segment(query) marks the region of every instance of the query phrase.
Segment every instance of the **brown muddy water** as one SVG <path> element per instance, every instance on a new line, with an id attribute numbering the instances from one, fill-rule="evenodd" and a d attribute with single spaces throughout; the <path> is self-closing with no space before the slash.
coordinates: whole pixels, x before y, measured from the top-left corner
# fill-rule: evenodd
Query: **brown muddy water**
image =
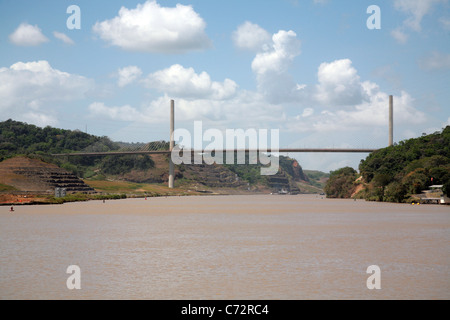
<path id="1" fill-rule="evenodd" d="M 14 213 L 9 212 L 9 207 L 0 207 L 0 299 L 286 299 L 290 300 L 311 299 L 450 299 L 450 207 L 435 205 L 411 205 L 328 199 L 315 195 L 258 195 L 254 196 L 221 196 L 177 197 L 99 201 L 40 206 L 17 206 Z M 69 290 L 65 282 L 72 275 L 65 272 L 70 265 L 79 265 L 81 289 Z M 366 272 L 370 265 L 379 265 L 381 289 L 369 290 L 366 283 L 371 274 Z"/>

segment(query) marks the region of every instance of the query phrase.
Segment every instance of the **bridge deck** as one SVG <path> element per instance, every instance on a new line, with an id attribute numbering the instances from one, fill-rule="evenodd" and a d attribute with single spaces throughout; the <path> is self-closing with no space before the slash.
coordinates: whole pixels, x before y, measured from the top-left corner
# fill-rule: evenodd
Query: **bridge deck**
<path id="1" fill-rule="evenodd" d="M 278 149 L 269 149 L 265 150 L 253 149 L 220 150 L 213 150 L 212 151 L 225 153 L 230 152 L 243 152 L 250 153 L 248 152 L 279 153 L 369 153 L 379 150 L 377 149 L 348 149 L 326 148 L 325 149 L 315 148 L 307 149 L 309 148 L 282 148 Z M 120 155 L 145 154 L 169 154 L 172 152 L 169 150 L 157 150 L 155 151 L 128 151 L 106 152 L 86 152 L 72 153 L 52 154 L 52 156 L 97 156 Z M 180 151 L 195 153 L 201 153 L 210 152 L 211 150 L 188 150 L 180 149 Z"/>

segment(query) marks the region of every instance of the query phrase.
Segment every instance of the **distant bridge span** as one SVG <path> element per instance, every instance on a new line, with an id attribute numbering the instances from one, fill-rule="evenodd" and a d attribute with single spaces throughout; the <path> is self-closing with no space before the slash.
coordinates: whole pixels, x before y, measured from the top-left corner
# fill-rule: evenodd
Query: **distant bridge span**
<path id="1" fill-rule="evenodd" d="M 278 149 L 269 149 L 265 150 L 253 149 L 244 149 L 222 150 L 198 150 L 180 149 L 179 152 L 188 152 L 200 154 L 203 153 L 208 153 L 212 151 L 217 153 L 240 152 L 251 153 L 249 152 L 278 153 L 369 153 L 379 150 L 377 149 L 354 149 L 332 148 L 282 148 Z M 109 155 L 118 156 L 125 155 L 148 154 L 169 154 L 172 152 L 169 150 L 154 150 L 152 151 L 128 151 L 106 152 L 86 152 L 72 153 L 52 154 L 52 156 L 111 156 Z M 178 150 L 174 150 L 174 151 L 178 152 Z"/>

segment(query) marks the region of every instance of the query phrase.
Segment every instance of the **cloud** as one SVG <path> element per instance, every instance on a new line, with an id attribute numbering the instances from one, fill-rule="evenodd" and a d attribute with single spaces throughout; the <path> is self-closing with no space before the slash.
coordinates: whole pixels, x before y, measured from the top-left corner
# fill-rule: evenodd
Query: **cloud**
<path id="1" fill-rule="evenodd" d="M 316 105 L 315 108 L 305 108 L 303 114 L 288 118 L 285 128 L 289 131 L 303 133 L 308 135 L 315 134 L 322 135 L 331 132 L 339 132 L 343 135 L 353 132 L 367 132 L 367 138 L 373 139 L 378 129 L 387 126 L 388 120 L 389 94 L 382 91 L 376 83 L 369 81 L 361 81 L 357 71 L 352 65 L 351 59 L 343 59 L 327 63 L 322 63 L 319 68 L 318 75 L 319 82 L 316 87 L 315 101 L 311 99 L 311 103 Z M 428 121 L 427 115 L 414 107 L 414 100 L 406 91 L 401 91 L 399 95 L 394 95 L 394 119 L 396 126 L 412 126 L 424 123 Z M 353 139 L 357 141 L 362 138 L 353 137 L 348 134 L 346 139 Z"/>
<path id="2" fill-rule="evenodd" d="M 424 57 L 419 60 L 419 66 L 424 70 L 430 71 L 435 70 L 450 69 L 450 54 L 435 51 L 431 53 Z"/>
<path id="3" fill-rule="evenodd" d="M 303 117 L 305 118 L 310 116 L 313 115 L 314 111 L 314 109 L 310 108 L 305 108 L 302 114 L 302 118 Z"/>
<path id="4" fill-rule="evenodd" d="M 298 100 L 305 86 L 297 84 L 289 73 L 289 68 L 294 60 L 301 52 L 300 48 L 301 43 L 294 31 L 290 30 L 289 31 L 281 30 L 273 35 L 270 43 L 263 46 L 253 59 L 251 67 L 256 76 L 258 92 L 264 95 L 270 103 L 278 103 Z"/>
<path id="5" fill-rule="evenodd" d="M 256 50 L 251 66 L 257 82 L 257 90 L 253 91 L 241 90 L 233 80 L 214 81 L 206 71 L 199 72 L 194 69 L 177 64 L 150 74 L 138 82 L 150 88 L 159 91 L 162 95 L 137 107 L 126 106 L 108 106 L 101 102 L 90 105 L 89 110 L 93 116 L 119 120 L 161 124 L 168 123 L 168 107 L 171 99 L 175 99 L 177 123 L 181 126 L 196 120 L 213 121 L 214 126 L 268 128 L 280 128 L 289 132 L 301 133 L 306 135 L 315 134 L 322 138 L 328 133 L 344 132 L 355 139 L 355 132 L 367 132 L 367 138 L 382 136 L 379 132 L 385 133 L 384 128 L 387 124 L 389 95 L 381 90 L 376 83 L 361 80 L 357 70 L 350 59 L 341 59 L 320 64 L 317 70 L 317 82 L 308 86 L 297 84 L 289 73 L 290 67 L 301 52 L 301 43 L 294 31 L 280 30 L 269 38 L 256 36 L 253 43 L 247 46 L 238 40 L 238 36 L 250 36 L 246 29 L 253 29 L 265 34 L 264 30 L 257 25 L 244 23 L 235 31 L 233 40 L 238 48 Z M 421 124 L 427 121 L 427 116 L 413 107 L 414 101 L 407 92 L 401 92 L 394 97 L 395 123 L 403 126 Z M 352 145 L 352 140 L 344 140 Z"/>
<path id="6" fill-rule="evenodd" d="M 25 122 L 35 124 L 35 125 L 43 127 L 48 126 L 54 126 L 58 124 L 58 122 L 57 118 L 53 115 L 38 113 L 40 112 L 29 111 L 22 115 L 22 120 Z"/>
<path id="7" fill-rule="evenodd" d="M 406 43 L 408 38 L 406 32 L 407 30 L 411 30 L 416 32 L 420 32 L 422 30 L 422 26 L 421 26 L 423 18 L 432 11 L 433 7 L 440 3 L 444 3 L 448 0 L 394 0 L 394 8 L 408 16 L 403 22 L 402 26 L 397 28 L 391 32 L 391 36 L 395 38 L 398 42 L 402 44 Z"/>
<path id="8" fill-rule="evenodd" d="M 280 105 L 273 105 L 268 103 L 260 94 L 249 91 L 241 90 L 232 98 L 228 100 L 215 100 L 203 98 L 191 99 L 175 98 L 176 116 L 178 124 L 200 120 L 207 121 L 214 121 L 215 127 L 220 125 L 227 126 L 232 125 L 237 128 L 252 127 L 259 128 L 268 127 L 276 123 L 280 123 L 286 119 L 283 109 Z M 138 108 L 128 106 L 116 107 L 110 107 L 100 102 L 89 105 L 89 111 L 92 116 L 125 121 L 131 121 L 147 123 L 161 123 L 166 124 L 169 120 L 169 105 L 170 101 L 173 97 L 165 94 Z"/>
<path id="9" fill-rule="evenodd" d="M 38 121 L 40 125 L 46 122 L 46 124 L 55 124 L 56 120 L 55 114 L 57 110 L 54 102 L 70 101 L 83 98 L 85 94 L 92 85 L 92 81 L 84 77 L 60 71 L 51 67 L 47 61 L 24 62 L 18 62 L 12 65 L 8 68 L 0 68 L 0 113 L 3 118 L 11 118 Z"/>
<path id="10" fill-rule="evenodd" d="M 212 81 L 208 73 L 204 72 L 197 74 L 193 68 L 185 68 L 179 64 L 175 64 L 168 68 L 156 72 L 149 75 L 145 81 L 147 86 L 168 94 L 172 96 L 188 99 L 201 99 L 224 100 L 229 99 L 235 95 L 238 86 L 235 82 L 229 79 L 226 79 L 222 82 Z"/>
<path id="11" fill-rule="evenodd" d="M 321 103 L 325 105 L 342 106 L 352 106 L 360 103 L 367 98 L 356 69 L 352 65 L 351 59 L 342 59 L 340 60 L 336 60 L 330 63 L 325 62 L 320 65 L 318 71 L 318 83 L 315 98 Z"/>
<path id="12" fill-rule="evenodd" d="M 70 45 L 74 45 L 75 43 L 71 38 L 66 35 L 66 34 L 55 31 L 53 33 L 54 37 L 62 41 L 66 44 Z"/>
<path id="13" fill-rule="evenodd" d="M 389 95 L 379 90 L 376 84 L 369 82 L 364 82 L 364 86 L 368 93 L 369 99 L 346 110 L 324 110 L 321 112 L 310 116 L 306 119 L 298 116 L 289 120 L 286 125 L 289 131 L 311 134 L 315 133 L 323 135 L 332 132 L 338 132 L 343 135 L 347 132 L 363 132 L 369 136 L 371 132 L 376 133 L 377 128 L 382 128 L 387 126 L 388 120 Z M 416 125 L 425 123 L 427 119 L 426 115 L 422 112 L 412 107 L 413 101 L 412 97 L 407 93 L 402 91 L 400 95 L 394 96 L 394 119 L 396 127 L 405 126 L 410 127 Z"/>
<path id="14" fill-rule="evenodd" d="M 232 38 L 235 46 L 241 49 L 249 50 L 254 51 L 259 51 L 265 48 L 271 43 L 271 35 L 265 30 L 258 25 L 248 21 L 239 26 L 237 30 L 233 32 Z"/>
<path id="15" fill-rule="evenodd" d="M 376 84 L 366 81 L 363 85 L 369 97 L 368 101 L 366 101 L 358 105 L 352 110 L 343 110 L 337 112 L 338 120 L 342 125 L 355 126 L 361 128 L 372 126 L 382 126 L 387 124 L 388 122 L 389 95 L 387 93 L 380 91 L 378 86 Z M 398 95 L 393 97 L 394 101 L 394 120 L 397 125 L 405 124 L 412 125 L 424 123 L 426 119 L 426 115 L 422 112 L 412 107 L 413 99 L 407 92 L 403 91 Z"/>
<path id="16" fill-rule="evenodd" d="M 118 70 L 118 85 L 119 87 L 123 87 L 133 82 L 137 79 L 142 75 L 142 70 L 136 66 L 127 66 L 129 67 L 125 67 Z"/>
<path id="17" fill-rule="evenodd" d="M 103 103 L 99 102 L 95 102 L 90 104 L 88 108 L 91 116 L 96 116 L 103 118 L 108 118 L 112 120 L 127 121 L 135 121 L 138 119 L 144 119 L 148 117 L 143 114 L 136 109 L 128 105 L 117 107 L 118 106 L 108 107 Z"/>
<path id="18" fill-rule="evenodd" d="M 50 41 L 42 33 L 40 28 L 37 25 L 33 26 L 26 23 L 22 23 L 9 37 L 10 41 L 16 45 L 21 46 L 37 46 L 44 43 Z"/>
<path id="19" fill-rule="evenodd" d="M 400 29 L 402 28 L 397 28 L 391 31 L 391 35 L 397 42 L 401 44 L 405 44 L 408 40 L 408 35 L 404 32 Z"/>
<path id="20" fill-rule="evenodd" d="M 394 0 L 394 7 L 398 10 L 410 16 L 404 21 L 404 25 L 416 31 L 421 31 L 421 23 L 424 16 L 429 13 L 434 5 L 445 2 L 446 1 L 440 0 Z"/>
<path id="21" fill-rule="evenodd" d="M 300 40 L 296 39 L 296 34 L 293 30 L 287 31 L 282 30 L 273 35 L 271 47 L 257 54 L 252 63 L 252 70 L 258 75 L 262 75 L 271 72 L 281 73 L 286 72 L 288 67 L 295 57 L 300 54 Z"/>
<path id="22" fill-rule="evenodd" d="M 125 50 L 132 51 L 156 53 L 183 53 L 194 50 L 201 50 L 209 47 L 211 43 L 205 32 L 206 23 L 192 7 L 178 4 L 174 8 L 162 7 L 155 1 L 148 1 L 143 4 L 138 4 L 135 9 L 129 9 L 122 7 L 119 11 L 118 15 L 112 19 L 96 23 L 93 27 L 93 31 L 102 39 L 112 45 L 117 46 Z"/>

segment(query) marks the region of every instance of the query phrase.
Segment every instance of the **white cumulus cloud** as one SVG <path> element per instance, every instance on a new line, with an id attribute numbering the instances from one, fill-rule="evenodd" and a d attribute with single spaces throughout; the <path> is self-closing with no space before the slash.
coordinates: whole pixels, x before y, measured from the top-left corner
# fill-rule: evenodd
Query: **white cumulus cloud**
<path id="1" fill-rule="evenodd" d="M 0 114 L 2 118 L 10 118 L 28 120 L 40 125 L 45 124 L 55 124 L 56 118 L 54 113 L 57 112 L 55 102 L 69 101 L 84 98 L 85 94 L 92 85 L 92 81 L 82 76 L 71 74 L 52 68 L 46 60 L 41 61 L 27 62 L 18 62 L 8 67 L 0 68 Z"/>
<path id="2" fill-rule="evenodd" d="M 364 130 L 368 132 L 369 127 L 373 130 L 387 126 L 388 120 L 389 94 L 381 91 L 378 85 L 372 82 L 368 81 L 361 82 L 356 72 L 349 61 L 341 64 L 347 64 L 347 78 L 351 79 L 352 84 L 349 88 L 350 95 L 344 95 L 344 101 L 353 102 L 344 108 L 334 103 L 333 98 L 340 99 L 343 92 L 336 93 L 331 86 L 326 100 L 327 102 L 321 112 L 315 113 L 305 112 L 310 115 L 305 120 L 305 113 L 301 116 L 294 117 L 287 125 L 292 131 L 317 133 L 332 132 L 354 132 L 360 130 Z M 413 107 L 414 99 L 406 91 L 401 91 L 400 95 L 394 95 L 394 119 L 396 126 L 408 126 L 420 124 L 426 122 L 427 118 L 426 114 Z M 360 94 L 365 98 L 363 99 L 352 97 L 351 93 L 353 92 L 352 86 L 363 92 Z M 319 96 L 319 101 L 324 98 Z"/>
<path id="3" fill-rule="evenodd" d="M 265 73 L 272 72 L 281 73 L 287 71 L 287 68 L 296 56 L 300 55 L 300 40 L 298 40 L 294 31 L 286 31 L 282 30 L 272 36 L 272 43 L 271 47 L 257 54 L 252 63 L 252 70 L 258 75 L 267 74 Z"/>
<path id="4" fill-rule="evenodd" d="M 301 43 L 294 31 L 290 30 L 289 31 L 281 30 L 272 35 L 271 41 L 263 46 L 257 53 L 252 62 L 252 71 L 256 74 L 258 92 L 264 95 L 270 103 L 278 103 L 298 100 L 305 86 L 297 84 L 289 72 L 289 68 L 294 60 L 301 52 Z"/>
<path id="5" fill-rule="evenodd" d="M 37 46 L 41 44 L 49 41 L 47 37 L 44 36 L 40 28 L 36 25 L 31 25 L 26 23 L 22 23 L 9 37 L 10 41 L 16 45 L 23 46 Z"/>
<path id="6" fill-rule="evenodd" d="M 161 53 L 182 53 L 194 50 L 199 50 L 204 49 L 210 46 L 210 40 L 205 32 L 206 24 L 199 14 L 195 12 L 192 6 L 177 4 L 175 8 L 164 7 L 160 6 L 156 1 L 148 1 L 143 4 L 138 4 L 135 9 L 121 8 L 117 16 L 112 19 L 96 23 L 93 27 L 93 31 L 105 41 L 124 50 L 144 52 Z"/>
<path id="7" fill-rule="evenodd" d="M 225 79 L 223 82 L 212 81 L 208 73 L 204 72 L 197 74 L 193 68 L 186 68 L 178 64 L 175 64 L 168 68 L 158 71 L 149 75 L 146 80 L 146 84 L 150 87 L 173 96 L 189 99 L 202 99 L 223 100 L 231 98 L 235 95 L 237 88 L 237 84 L 233 81 L 229 79 Z"/>
<path id="8" fill-rule="evenodd" d="M 320 65 L 318 71 L 318 80 L 319 84 L 317 86 L 316 99 L 323 104 L 328 105 L 340 106 L 347 105 L 355 105 L 361 103 L 365 98 L 365 93 L 356 70 L 352 65 L 351 59 L 342 59 L 340 60 L 336 60 L 330 63 L 325 62 Z"/>
<path id="9" fill-rule="evenodd" d="M 259 51 L 263 49 L 271 43 L 271 37 L 270 33 L 265 30 L 258 25 L 247 21 L 239 26 L 237 30 L 233 32 L 232 38 L 235 46 L 241 49 L 256 51 Z"/>

